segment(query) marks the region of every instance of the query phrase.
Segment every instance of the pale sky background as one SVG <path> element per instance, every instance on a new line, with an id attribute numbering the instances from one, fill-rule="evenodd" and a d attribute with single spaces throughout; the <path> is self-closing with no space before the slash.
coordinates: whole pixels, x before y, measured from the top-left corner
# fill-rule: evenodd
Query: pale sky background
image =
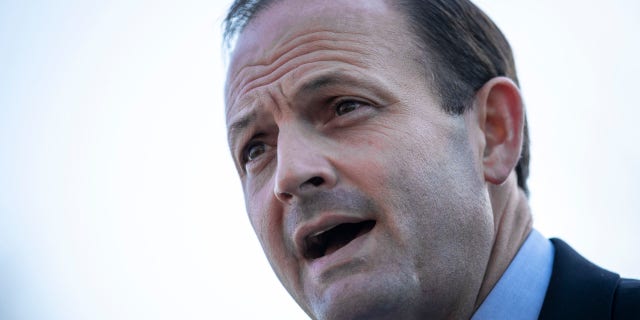
<path id="1" fill-rule="evenodd" d="M 33 320 L 134 319 L 305 319 L 304 315 L 280 285 L 266 261 L 246 217 L 240 185 L 226 145 L 222 92 L 225 73 L 220 41 L 220 20 L 230 1 L 37 1 L 0 0 L 0 318 Z M 561 237 L 593 262 L 629 277 L 640 278 L 640 190 L 639 107 L 637 103 L 640 90 L 640 2 L 635 0 L 595 1 L 485 0 L 476 2 L 496 21 L 513 45 L 530 122 L 532 139 L 531 200 L 536 226 L 544 235 Z"/>

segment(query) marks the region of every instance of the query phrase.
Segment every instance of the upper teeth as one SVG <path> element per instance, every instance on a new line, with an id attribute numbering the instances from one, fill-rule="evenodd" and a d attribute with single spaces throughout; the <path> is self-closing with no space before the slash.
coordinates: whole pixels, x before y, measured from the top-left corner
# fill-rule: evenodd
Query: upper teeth
<path id="1" fill-rule="evenodd" d="M 322 230 L 316 232 L 310 235 L 309 237 L 316 237 L 327 231 L 331 229 L 336 226 L 332 226 L 328 227 Z"/>

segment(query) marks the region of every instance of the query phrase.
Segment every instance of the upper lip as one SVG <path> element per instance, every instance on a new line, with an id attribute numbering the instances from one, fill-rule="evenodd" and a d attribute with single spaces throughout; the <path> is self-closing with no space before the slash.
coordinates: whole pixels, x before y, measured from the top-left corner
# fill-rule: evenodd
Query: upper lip
<path id="1" fill-rule="evenodd" d="M 307 249 L 306 241 L 309 237 L 320 234 L 341 224 L 348 223 L 358 223 L 369 220 L 371 220 L 363 217 L 357 217 L 332 213 L 328 213 L 326 214 L 322 214 L 313 219 L 298 226 L 294 232 L 294 239 L 297 252 L 301 257 L 305 257 Z"/>

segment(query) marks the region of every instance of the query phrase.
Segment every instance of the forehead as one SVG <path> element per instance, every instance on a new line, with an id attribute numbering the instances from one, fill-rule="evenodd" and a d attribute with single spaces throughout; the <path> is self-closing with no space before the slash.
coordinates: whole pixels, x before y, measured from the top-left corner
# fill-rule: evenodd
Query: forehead
<path id="1" fill-rule="evenodd" d="M 285 43 L 287 39 L 301 32 L 315 30 L 322 30 L 344 32 L 376 28 L 376 22 L 389 18 L 396 13 L 390 9 L 386 2 L 382 0 L 354 0 L 350 1 L 340 0 L 277 0 L 271 2 L 269 6 L 259 11 L 248 23 L 239 36 L 233 56 L 234 63 L 241 63 L 251 59 L 246 53 L 253 52 L 262 55 L 272 53 L 269 47 L 276 47 Z"/>
<path id="2" fill-rule="evenodd" d="M 353 39 L 355 44 L 369 51 L 393 50 L 388 40 L 402 36 L 406 38 L 408 33 L 404 23 L 404 17 L 398 12 L 394 10 L 383 0 L 327 0 L 323 1 L 309 0 L 280 0 L 260 11 L 248 24 L 239 36 L 232 55 L 226 83 L 226 98 L 227 114 L 247 82 L 257 78 L 256 71 L 262 68 L 260 76 L 273 78 L 275 75 L 267 71 L 275 71 L 296 49 L 300 50 L 300 45 L 307 45 L 314 40 L 328 40 L 323 43 L 316 41 L 317 46 L 311 49 L 318 51 L 340 48 L 337 42 L 343 40 L 344 49 L 349 50 L 347 42 Z M 406 41 L 395 45 L 408 46 Z"/>

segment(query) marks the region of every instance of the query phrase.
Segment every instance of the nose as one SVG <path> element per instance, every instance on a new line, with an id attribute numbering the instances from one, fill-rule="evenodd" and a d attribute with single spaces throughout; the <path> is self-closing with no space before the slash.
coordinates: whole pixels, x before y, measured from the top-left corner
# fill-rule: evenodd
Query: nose
<path id="1" fill-rule="evenodd" d="M 274 189 L 274 193 L 277 199 L 283 203 L 288 204 L 296 198 L 308 197 L 319 190 L 333 188 L 337 181 L 337 176 L 334 168 L 331 162 L 331 155 L 328 148 L 323 147 L 322 143 L 299 134 L 288 134 L 288 136 L 283 136 L 282 130 L 278 140 L 276 178 Z"/>

